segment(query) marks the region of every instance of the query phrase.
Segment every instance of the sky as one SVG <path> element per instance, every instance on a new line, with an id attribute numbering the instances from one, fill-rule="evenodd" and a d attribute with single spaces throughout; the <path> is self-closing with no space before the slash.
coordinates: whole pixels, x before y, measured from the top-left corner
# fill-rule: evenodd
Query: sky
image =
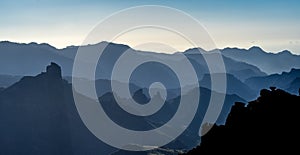
<path id="1" fill-rule="evenodd" d="M 72 45 L 81 45 L 87 35 L 99 22 L 117 11 L 131 7 L 143 5 L 162 5 L 178 9 L 189 14 L 198 20 L 205 28 L 213 40 L 217 48 L 233 47 L 244 48 L 248 48 L 254 46 L 258 46 L 267 51 L 276 53 L 285 50 L 289 50 L 293 53 L 300 54 L 300 1 L 294 0 L 257 0 L 245 1 L 223 0 L 224 1 L 196 0 L 185 1 L 173 0 L 160 1 L 158 0 L 113 0 L 109 1 L 93 0 L 67 0 L 63 1 L 57 0 L 21 0 L 0 0 L 0 41 L 6 40 L 15 42 L 26 43 L 34 42 L 41 43 L 47 43 L 58 48 L 62 48 Z M 126 42 L 126 38 L 119 42 L 133 46 L 138 42 L 137 36 L 133 33 L 130 41 Z M 173 42 L 174 46 L 177 46 L 179 50 L 184 50 L 189 48 L 188 46 L 179 42 Z M 152 46 L 140 46 L 141 50 L 160 50 Z M 150 31 L 143 31 L 144 35 L 150 35 Z M 162 52 L 173 52 L 170 50 L 162 50 Z M 163 37 L 166 33 L 157 33 Z M 168 37 L 172 40 L 172 36 Z"/>

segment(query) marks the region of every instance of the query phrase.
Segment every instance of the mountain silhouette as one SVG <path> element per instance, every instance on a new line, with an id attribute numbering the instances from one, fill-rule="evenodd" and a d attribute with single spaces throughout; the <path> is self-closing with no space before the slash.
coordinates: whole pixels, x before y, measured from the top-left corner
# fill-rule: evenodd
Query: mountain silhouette
<path id="1" fill-rule="evenodd" d="M 292 95 L 275 87 L 271 87 L 271 90 L 262 89 L 260 93 L 260 97 L 256 100 L 248 103 L 247 105 L 243 103 L 237 102 L 232 108 L 225 125 L 214 125 L 208 133 L 201 138 L 202 140 L 201 145 L 185 154 L 213 154 L 217 153 L 228 154 L 239 154 L 242 152 L 249 154 L 269 153 L 281 152 L 287 154 L 296 154 L 300 151 L 296 142 L 297 142 L 300 136 L 299 131 L 299 127 L 297 123 L 299 118 L 300 96 Z"/>
<path id="2" fill-rule="evenodd" d="M 61 55 L 58 49 L 48 44 L 40 44 L 34 43 L 24 44 L 16 43 L 5 41 L 0 42 L 0 66 L 1 74 L 8 75 L 16 75 L 20 76 L 33 75 L 39 74 L 38 73 L 45 68 L 42 68 L 47 65 L 53 61 L 57 62 L 65 68 L 69 68 L 68 70 L 66 69 L 63 71 L 64 75 L 71 75 L 71 70 L 73 62 L 73 59 L 68 58 Z"/>
<path id="3" fill-rule="evenodd" d="M 106 47 L 95 71 L 96 85 L 102 85 L 102 87 L 97 87 L 97 94 L 101 96 L 109 92 L 110 79 L 111 79 L 113 67 L 118 59 L 125 51 L 132 53 L 132 60 L 147 59 L 160 59 L 169 64 L 177 64 L 182 61 L 182 58 L 178 56 L 178 53 L 168 54 L 140 51 L 135 50 L 126 45 L 105 42 L 101 42 L 97 44 L 81 46 L 71 46 L 61 49 L 57 49 L 48 44 L 39 44 L 35 43 L 23 44 L 5 41 L 0 43 L 0 66 L 1 74 L 6 76 L 0 76 L 0 87 L 7 87 L 20 79 L 23 75 L 35 75 L 48 64 L 53 61 L 56 62 L 62 66 L 62 76 L 67 78 L 70 82 L 72 72 L 73 62 L 78 49 L 79 48 L 87 51 L 96 50 Z M 141 88 L 147 88 L 152 83 L 158 81 L 162 81 L 165 87 L 175 92 L 169 93 L 168 100 L 177 96 L 176 91 L 182 87 L 189 87 L 193 88 L 193 86 L 180 86 L 177 77 L 169 66 L 154 62 L 148 62 L 136 68 L 129 81 L 132 93 Z M 247 100 L 253 98 L 254 91 L 250 92 L 248 89 L 244 89 L 244 85 L 242 83 L 236 84 L 235 81 L 239 81 L 244 82 L 247 78 L 265 76 L 267 75 L 254 65 L 250 65 L 246 63 L 234 60 L 223 55 L 226 71 L 226 72 L 237 78 L 239 80 L 229 80 L 227 83 L 230 88 L 234 88 L 230 94 L 236 94 Z M 202 79 L 204 75 L 210 73 L 209 69 L 203 56 L 210 58 L 214 57 L 215 53 L 201 50 L 202 56 L 197 49 L 190 49 L 183 52 L 183 53 L 191 63 L 196 72 L 198 79 Z M 120 76 L 117 82 L 127 84 L 126 77 Z M 91 62 L 82 58 L 78 60 L 82 62 L 83 66 Z M 91 80 L 90 77 L 73 77 L 76 78 L 80 78 L 84 80 Z M 180 70 L 186 70 L 180 64 L 178 66 Z"/>
<path id="4" fill-rule="evenodd" d="M 300 69 L 292 69 L 288 72 L 284 72 L 280 74 L 274 74 L 266 76 L 249 78 L 245 82 L 248 86 L 252 88 L 253 90 L 258 91 L 261 89 L 266 88 L 273 86 L 291 92 L 289 93 L 297 94 L 297 88 L 289 88 L 292 87 L 299 87 L 299 83 L 293 81 L 300 77 Z"/>
<path id="5" fill-rule="evenodd" d="M 124 51 L 132 52 L 134 57 L 137 57 L 132 59 L 139 59 L 143 57 L 154 57 L 162 59 L 165 61 L 176 62 L 180 61 L 178 54 L 168 54 L 149 52 L 142 51 L 144 52 L 137 51 L 133 49 L 126 45 L 110 43 L 108 42 L 101 42 L 97 44 L 92 45 L 78 46 L 70 46 L 62 49 L 58 49 L 48 44 L 43 44 L 31 43 L 27 44 L 15 43 L 6 41 L 2 41 L 0 44 L 0 66 L 1 74 L 8 75 L 17 75 L 21 76 L 28 75 L 34 75 L 39 73 L 37 71 L 44 69 L 42 67 L 47 65 L 52 61 L 59 63 L 64 69 L 63 72 L 63 76 L 70 76 L 72 72 L 72 65 L 76 54 L 79 47 L 87 51 L 92 50 L 96 50 L 105 46 L 104 55 L 105 59 L 100 59 L 104 62 L 100 64 L 104 68 L 101 73 L 97 73 L 96 76 L 97 79 L 110 79 L 107 70 L 110 71 L 111 66 L 113 66 L 115 62 Z M 256 67 L 243 62 L 236 61 L 230 58 L 224 57 L 226 68 L 229 73 L 234 75 L 242 81 L 247 78 L 257 76 L 262 76 L 266 74 L 262 72 Z M 208 72 L 205 61 L 199 54 L 195 54 L 195 49 L 191 49 L 184 52 L 183 53 L 188 57 L 190 61 L 195 61 L 194 65 L 201 78 L 202 75 Z M 203 52 L 203 54 L 207 54 L 210 52 Z M 197 70 L 201 68 L 201 72 Z M 36 61 L 31 61 L 34 59 Z M 245 74 L 250 73 L 252 74 Z"/>
<path id="6" fill-rule="evenodd" d="M 112 93 L 107 93 L 99 98 L 102 106 L 107 115 L 116 123 L 121 126 L 125 128 L 133 130 L 144 131 L 154 129 L 159 127 L 163 125 L 172 118 L 174 114 L 177 110 L 177 107 L 180 101 L 180 97 L 179 96 L 173 99 L 167 100 L 164 105 L 159 111 L 152 115 L 148 117 L 140 117 L 135 115 L 129 114 L 119 107 Z M 211 90 L 204 88 L 200 88 L 200 105 L 196 113 L 195 117 L 189 127 L 177 138 L 171 143 L 163 147 L 164 149 L 181 150 L 186 149 L 190 149 L 198 144 L 199 140 L 198 132 L 205 113 L 210 100 Z M 218 124 L 224 124 L 226 118 L 234 102 L 238 101 L 243 102 L 243 99 L 235 95 L 226 95 L 224 104 L 220 115 L 217 121 Z M 144 93 L 144 90 L 140 89 L 134 94 L 133 98 L 139 101 L 145 102 L 150 100 Z M 123 99 L 123 102 L 126 102 L 126 99 Z M 191 102 L 192 102 L 193 98 L 190 98 Z M 186 114 L 190 113 L 187 110 Z M 182 118 L 186 117 L 183 114 Z M 189 91 L 186 95 L 190 94 Z M 161 136 L 165 136 L 163 133 Z"/>
<path id="7" fill-rule="evenodd" d="M 0 153 L 3 154 L 93 154 L 98 153 L 103 154 L 107 154 L 116 150 L 99 141 L 93 134 L 92 135 L 82 122 L 77 112 L 73 99 L 71 85 L 62 79 L 60 67 L 56 63 L 52 63 L 47 67 L 46 71 L 36 76 L 25 76 L 18 82 L 0 92 L 0 138 Z"/>
<path id="8" fill-rule="evenodd" d="M 227 57 L 223 55 L 223 59 L 226 70 L 227 73 L 230 74 L 234 75 L 236 77 L 240 80 L 243 81 L 251 77 L 255 77 L 264 76 L 267 74 L 263 72 L 259 69 L 259 68 L 254 65 L 249 64 L 244 62 L 235 60 L 231 58 Z M 213 51 L 205 51 L 201 49 L 200 48 L 201 54 L 199 54 L 199 49 L 197 48 L 192 48 L 194 49 L 189 49 L 184 52 L 184 53 L 190 60 L 194 60 L 195 61 L 203 66 L 207 66 L 204 56 L 207 58 L 205 59 L 212 59 L 217 54 Z M 204 74 L 210 73 L 208 72 L 204 72 Z"/>
<path id="9" fill-rule="evenodd" d="M 192 85 L 181 86 L 176 76 L 168 66 L 153 62 L 146 63 L 135 69 L 128 83 L 122 75 L 119 81 L 113 81 L 120 85 L 129 85 L 130 92 L 134 100 L 145 105 L 150 99 L 148 89 L 150 84 L 158 81 L 163 83 L 167 90 L 167 99 L 162 110 L 155 115 L 145 118 L 139 118 L 131 116 L 118 109 L 111 88 L 112 70 L 118 58 L 125 52 L 131 52 L 133 59 L 157 58 L 172 64 L 177 64 L 182 61 L 178 53 L 168 54 L 140 51 L 135 50 L 126 45 L 104 42 L 92 45 L 78 46 L 72 46 L 62 49 L 57 49 L 48 44 L 39 44 L 35 43 L 23 44 L 8 42 L 0 42 L 0 126 L 2 133 L 0 133 L 0 153 L 31 154 L 107 154 L 117 150 L 100 141 L 84 126 L 77 112 L 73 98 L 71 81 L 72 65 L 78 48 L 83 48 L 89 51 L 107 46 L 98 64 L 95 77 L 97 81 L 93 81 L 87 77 L 73 77 L 82 80 L 86 80 L 95 84 L 98 97 L 105 104 L 102 105 L 118 125 L 135 130 L 147 130 L 161 126 L 172 117 L 182 96 L 187 95 L 196 89 L 200 89 L 200 98 L 201 108 L 198 108 L 196 116 L 185 132 L 169 144 L 151 152 L 177 153 L 194 147 L 199 144 L 200 139 L 198 131 L 210 99 L 211 76 L 204 57 L 214 57 L 215 52 L 202 50 L 200 55 L 197 49 L 190 49 L 183 52 L 195 69 L 199 82 L 200 88 L 196 88 Z M 249 60 L 243 60 L 226 53 L 235 53 L 244 57 L 244 52 L 252 52 L 252 55 L 260 55 L 274 57 L 280 62 L 292 55 L 291 62 L 300 58 L 287 51 L 277 54 L 266 53 L 256 46 L 248 50 L 234 49 L 222 49 L 223 58 L 227 74 L 227 91 L 225 95 L 225 102 L 221 113 L 214 128 L 222 127 L 234 103 L 250 101 L 256 97 L 259 90 L 272 86 L 297 94 L 299 90 L 299 80 L 300 74 L 299 69 L 292 69 L 288 72 L 277 74 L 277 70 L 270 70 L 258 62 L 257 66 Z M 121 94 L 116 95 L 125 103 L 129 97 Z M 286 62 L 281 69 L 298 66 Z M 182 87 L 188 88 L 184 94 L 179 94 Z M 91 63 L 84 59 L 80 59 L 84 64 Z M 130 152 L 116 151 L 119 155 Z M 48 64 L 45 72 L 39 73 Z M 269 73 L 276 72 L 276 74 L 268 75 L 262 71 Z M 281 90 L 272 90 L 270 93 L 274 93 Z M 24 76 L 24 75 L 37 75 L 38 76 Z M 264 61 L 262 58 L 256 61 Z M 155 96 L 161 97 L 159 93 Z M 266 63 L 270 60 L 266 58 Z M 225 50 L 234 50 L 229 52 Z M 251 101 L 246 108 L 252 103 Z"/>
<path id="10" fill-rule="evenodd" d="M 0 126 L 1 130 L 0 135 L 0 153 L 29 154 L 96 154 L 94 153 L 108 154 L 117 150 L 109 146 L 100 141 L 86 128 L 78 114 L 73 99 L 71 84 L 62 78 L 60 65 L 59 67 L 56 63 L 52 63 L 46 67 L 46 71 L 41 73 L 36 76 L 26 76 L 16 83 L 6 88 L 0 89 Z M 112 94 L 109 90 L 108 80 L 97 83 L 97 87 L 104 87 L 105 93 L 98 97 L 107 113 L 118 125 L 135 130 L 147 130 L 161 126 L 173 116 L 176 110 L 180 100 L 180 96 L 172 95 L 173 97 L 168 99 L 161 111 L 151 117 L 143 118 L 132 117 L 116 107 L 116 103 Z M 162 148 L 162 150 L 175 151 L 190 149 L 196 146 L 199 142 L 198 130 L 202 121 L 206 106 L 208 105 L 211 91 L 205 88 L 201 88 L 201 107 L 198 108 L 196 116 L 188 128 L 175 140 Z M 243 102 L 244 100 L 236 95 L 225 95 L 225 103 L 217 123 L 223 124 L 233 103 L 238 101 Z M 146 103 L 149 99 L 148 89 L 136 87 L 132 96 L 137 102 Z M 122 98 L 122 101 L 126 102 L 127 98 Z M 173 93 L 177 90 L 169 90 Z"/>
<path id="11" fill-rule="evenodd" d="M 254 46 L 248 49 L 228 48 L 221 50 L 222 54 L 227 57 L 231 58 L 235 60 L 240 61 L 256 66 L 264 72 L 268 74 L 273 74 L 280 73 L 284 71 L 289 71 L 293 68 L 300 68 L 300 55 L 295 55 L 291 53 L 292 52 L 286 50 L 278 53 L 276 54 L 272 53 L 268 53 L 264 51 L 259 47 Z"/>

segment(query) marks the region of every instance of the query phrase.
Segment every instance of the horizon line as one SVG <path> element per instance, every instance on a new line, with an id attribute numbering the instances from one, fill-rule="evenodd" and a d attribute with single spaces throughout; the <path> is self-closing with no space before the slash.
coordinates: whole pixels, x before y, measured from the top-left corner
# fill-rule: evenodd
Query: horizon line
<path id="1" fill-rule="evenodd" d="M 136 49 L 127 44 L 114 42 L 105 41 L 105 40 L 97 42 L 98 43 L 93 43 L 81 45 L 69 45 L 62 48 L 59 48 L 54 45 L 50 44 L 51 43 L 41 42 L 32 41 L 30 42 L 22 42 L 6 40 L 0 40 L 0 43 L 9 42 L 7 43 L 22 44 L 28 45 L 32 44 L 43 45 L 47 45 L 58 50 L 61 50 L 73 47 L 80 47 L 96 45 L 102 43 L 106 43 L 120 45 L 127 46 L 132 49 L 136 51 L 143 52 L 149 52 L 165 54 L 172 54 L 180 52 L 182 53 L 188 51 L 188 50 L 199 49 L 206 51 L 204 52 L 209 52 L 213 51 L 218 50 L 232 49 L 245 50 L 249 51 L 251 48 L 257 48 L 261 49 L 264 53 L 274 54 L 278 54 L 284 52 L 288 52 L 293 55 L 300 56 L 300 54 L 294 52 L 286 49 L 275 52 L 273 51 L 268 51 L 266 50 L 262 47 L 258 45 L 254 45 L 249 47 L 249 48 L 234 46 L 228 46 L 221 48 L 216 48 L 209 50 L 205 49 L 201 47 L 193 47 L 187 48 L 183 51 L 174 51 L 173 53 L 161 51 L 147 50 L 140 49 Z"/>

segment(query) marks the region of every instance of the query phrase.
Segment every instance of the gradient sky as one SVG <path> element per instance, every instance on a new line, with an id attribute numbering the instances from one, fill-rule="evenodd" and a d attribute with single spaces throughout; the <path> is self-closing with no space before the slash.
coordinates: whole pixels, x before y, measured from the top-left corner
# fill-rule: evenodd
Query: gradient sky
<path id="1" fill-rule="evenodd" d="M 10 0 L 0 0 L 0 41 L 6 40 L 25 43 L 34 42 L 40 43 L 45 42 L 50 44 L 58 48 L 63 48 L 70 45 L 80 45 L 86 36 L 97 23 L 106 17 L 117 11 L 131 7 L 141 5 L 162 5 L 176 8 L 189 14 L 199 20 L 201 24 L 205 27 L 215 42 L 217 48 L 232 47 L 248 48 L 252 46 L 259 46 L 269 52 L 278 52 L 286 49 L 292 51 L 293 53 L 300 54 L 300 1 L 296 0 L 261 0 L 241 1 L 227 0 L 221 1 L 195 0 L 185 1 L 167 0 L 163 2 L 156 0 L 143 0 L 145 1 L 135 0 L 126 1 L 118 0 L 109 1 L 91 0 L 66 0 L 62 2 L 59 0 L 28 0 L 24 1 Z M 180 50 L 189 48 L 182 45 Z M 131 45 L 133 42 L 121 42 Z M 148 46 L 145 50 L 152 50 Z"/>

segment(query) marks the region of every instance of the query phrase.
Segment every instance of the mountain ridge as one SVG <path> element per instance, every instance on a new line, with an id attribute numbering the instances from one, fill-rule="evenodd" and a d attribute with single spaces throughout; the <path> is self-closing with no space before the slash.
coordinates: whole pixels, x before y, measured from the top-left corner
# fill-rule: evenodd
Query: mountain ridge
<path id="1" fill-rule="evenodd" d="M 256 66 L 262 70 L 264 72 L 268 74 L 280 73 L 284 71 L 288 71 L 293 68 L 300 68 L 300 55 L 298 55 L 294 54 L 287 50 L 284 50 L 278 53 L 269 53 L 264 51 L 259 47 L 252 47 L 248 49 L 229 48 L 225 48 L 221 50 L 222 55 L 226 56 L 235 60 L 244 62 Z"/>
<path id="2" fill-rule="evenodd" d="M 4 41 L 0 41 L 0 44 L 4 43 L 4 44 L 6 43 L 18 45 L 43 45 L 48 46 L 55 49 L 60 50 L 66 49 L 69 48 L 75 48 L 87 46 L 101 44 L 99 43 L 104 43 L 108 44 L 109 43 L 117 45 L 123 45 L 132 48 L 131 46 L 125 44 L 112 42 L 107 41 L 103 41 L 96 43 L 89 44 L 83 45 L 70 45 L 60 48 L 58 48 L 48 43 L 44 42 L 39 43 L 35 42 L 26 43 L 22 42 L 18 42 L 6 40 L 2 40 Z M 205 52 L 209 52 L 217 50 L 221 51 L 229 49 L 246 50 L 251 51 L 251 49 L 259 49 L 265 53 L 269 54 L 273 54 L 288 53 L 292 55 L 300 55 L 292 52 L 288 50 L 284 50 L 277 52 L 268 52 L 262 49 L 261 47 L 255 45 L 253 46 L 252 46 L 247 49 L 248 48 L 234 47 L 229 47 L 219 48 L 208 50 L 206 50 L 200 47 L 191 48 L 187 48 L 187 49 L 182 52 L 184 52 L 189 50 L 198 49 L 201 51 Z M 139 50 L 135 49 L 135 50 L 143 52 L 154 52 L 156 51 Z M 166 54 L 171 54 L 169 53 L 163 53 Z M 181 51 L 176 51 L 179 52 Z"/>
<path id="3" fill-rule="evenodd" d="M 63 76 L 68 76 L 72 75 L 72 69 L 73 63 L 77 50 L 79 46 L 75 47 L 75 46 L 63 49 L 56 49 L 46 46 L 46 47 L 42 44 L 33 44 L 35 45 L 27 44 L 10 43 L 4 46 L 3 44 L 8 43 L 6 42 L 0 44 L 0 66 L 1 74 L 10 75 L 34 75 L 39 73 L 37 71 L 44 69 L 41 67 L 48 64 L 52 61 L 59 63 L 63 68 Z M 145 57 L 149 57 L 150 60 L 152 56 L 156 59 L 164 59 L 164 61 L 170 61 L 173 63 L 180 61 L 178 54 L 167 54 L 148 52 L 140 52 L 133 49 L 126 45 L 121 44 L 117 44 L 106 42 L 100 42 L 100 43 L 93 45 L 82 46 L 81 48 L 87 48 L 90 50 L 96 50 L 100 47 L 107 46 L 105 50 L 106 55 L 101 67 L 103 68 L 104 73 L 100 74 L 96 73 L 97 79 L 101 78 L 104 79 L 109 79 L 110 73 L 104 69 L 111 68 L 115 61 L 120 57 L 121 53 L 126 51 L 133 52 L 134 59 L 139 59 Z M 264 75 L 265 73 L 261 72 L 260 69 L 255 66 L 247 64 L 243 62 L 234 61 L 233 59 L 227 58 L 224 57 L 225 61 L 226 69 L 230 72 L 239 72 L 246 69 L 251 69 L 253 74 L 241 74 L 242 81 L 250 76 L 255 76 Z M 188 59 L 195 62 L 191 62 L 199 74 L 200 78 L 203 74 L 208 72 L 205 61 L 200 54 L 193 55 L 187 54 Z M 241 69 L 240 66 L 245 66 Z M 4 66 L 11 66 L 8 68 Z M 117 52 L 111 52 L 113 51 L 119 51 Z M 36 61 L 31 61 L 34 59 Z M 12 63 L 17 62 L 19 63 Z"/>
<path id="4" fill-rule="evenodd" d="M 300 69 L 294 69 L 294 68 L 287 72 L 285 72 L 285 71 L 279 74 L 273 74 L 265 76 L 257 77 L 253 77 L 246 80 L 245 79 L 245 84 L 246 84 L 253 89 L 253 90 L 258 91 L 264 88 L 268 88 L 269 87 L 274 86 L 278 88 L 282 89 L 291 93 L 295 94 L 297 93 L 295 87 L 300 86 L 300 84 L 296 82 L 294 83 L 292 82 L 296 79 L 300 77 Z M 294 87 L 294 88 L 291 88 L 291 91 L 289 91 L 289 87 Z"/>

